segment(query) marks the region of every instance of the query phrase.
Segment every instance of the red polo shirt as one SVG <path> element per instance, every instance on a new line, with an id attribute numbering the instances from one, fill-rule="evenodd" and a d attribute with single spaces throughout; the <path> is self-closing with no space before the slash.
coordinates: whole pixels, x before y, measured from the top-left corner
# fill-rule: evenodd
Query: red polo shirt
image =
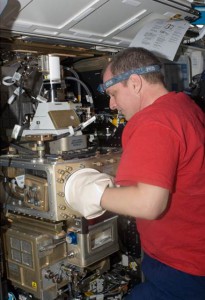
<path id="1" fill-rule="evenodd" d="M 137 227 L 140 234 L 142 246 L 145 252 L 152 257 L 176 269 L 195 275 L 205 275 L 205 115 L 199 107 L 188 96 L 183 93 L 170 92 L 166 95 L 158 99 L 151 105 L 134 115 L 128 122 L 124 130 L 122 140 L 123 152 L 116 177 L 116 183 L 122 186 L 133 185 L 140 182 L 158 186 L 168 189 L 170 192 L 170 199 L 168 207 L 165 213 L 156 220 L 147 220 L 137 219 Z"/>

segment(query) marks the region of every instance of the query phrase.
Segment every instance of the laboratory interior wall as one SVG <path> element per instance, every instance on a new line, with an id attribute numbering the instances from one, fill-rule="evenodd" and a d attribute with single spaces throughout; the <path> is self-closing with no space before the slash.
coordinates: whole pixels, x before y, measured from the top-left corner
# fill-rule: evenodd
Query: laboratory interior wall
<path id="1" fill-rule="evenodd" d="M 50 10 L 44 5 L 47 1 L 8 0 L 9 6 L 6 10 L 5 23 L 0 31 L 0 168 L 0 229 L 1 233 L 0 256 L 0 299 L 19 300 L 49 300 L 60 299 L 91 300 L 98 299 L 121 300 L 134 286 L 144 280 L 141 270 L 141 260 L 143 256 L 135 219 L 125 216 L 119 216 L 107 212 L 91 220 L 85 218 L 68 205 L 66 195 L 66 187 L 72 174 L 85 168 L 91 168 L 112 177 L 115 176 L 122 152 L 121 139 L 126 123 L 124 116 L 118 111 L 111 111 L 109 107 L 109 96 L 99 93 L 98 86 L 102 81 L 102 71 L 111 58 L 121 50 L 127 48 L 141 26 L 146 24 L 147 17 L 163 19 L 168 12 L 181 20 L 181 15 L 187 22 L 199 16 L 196 11 L 184 8 L 177 14 L 179 7 L 170 7 L 170 1 L 161 1 L 109 0 L 89 1 L 88 14 L 83 14 L 79 3 L 85 6 L 85 1 L 73 1 L 69 16 L 63 11 L 64 23 L 58 14 L 48 22 L 45 18 L 38 25 L 32 24 L 28 17 L 40 19 L 43 15 L 35 10 L 32 15 L 32 5 L 39 5 L 49 18 L 59 4 L 51 5 Z M 171 91 L 186 92 L 205 112 L 205 44 L 203 39 L 198 42 L 188 45 L 181 43 L 173 60 L 160 58 L 167 88 Z M 51 30 L 57 21 L 63 26 L 54 32 Z M 186 33 L 186 39 L 197 35 L 199 31 Z M 81 13 L 72 18 L 72 11 L 77 7 Z M 98 12 L 106 12 L 114 16 L 106 21 L 105 15 Z M 88 21 L 96 18 L 96 13 L 100 21 L 93 25 Z M 94 41 L 90 36 L 95 28 L 98 34 Z M 15 17 L 8 20 L 13 10 Z M 67 1 L 62 1 L 63 5 L 67 8 Z M 19 11 L 19 1 L 23 6 Z M 59 35 L 63 39 L 55 39 Z"/>

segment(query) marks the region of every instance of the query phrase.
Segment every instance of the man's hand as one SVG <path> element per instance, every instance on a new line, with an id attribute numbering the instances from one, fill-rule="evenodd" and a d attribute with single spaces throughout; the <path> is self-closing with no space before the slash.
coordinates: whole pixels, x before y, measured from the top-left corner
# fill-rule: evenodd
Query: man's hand
<path id="1" fill-rule="evenodd" d="M 100 172 L 94 169 L 90 168 L 85 168 L 77 171 L 71 175 L 66 183 L 65 188 L 65 196 L 67 204 L 74 210 L 79 212 L 83 216 L 88 219 L 91 219 L 101 215 L 106 211 L 102 209 L 100 204 L 102 195 L 106 187 L 112 187 L 113 185 L 112 177 L 104 173 L 100 173 Z"/>

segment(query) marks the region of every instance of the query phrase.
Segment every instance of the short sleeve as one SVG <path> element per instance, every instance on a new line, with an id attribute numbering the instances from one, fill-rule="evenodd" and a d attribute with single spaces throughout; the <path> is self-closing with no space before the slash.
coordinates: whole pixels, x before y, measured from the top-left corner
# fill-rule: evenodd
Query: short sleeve
<path id="1" fill-rule="evenodd" d="M 135 129 L 131 135 L 123 148 L 123 152 L 117 173 L 116 180 L 117 184 L 124 185 L 136 184 L 141 182 L 158 186 L 169 189 L 171 191 L 173 191 L 176 178 L 176 171 L 178 164 L 180 149 L 180 142 L 178 136 L 169 127 L 156 123 L 152 123 Z"/>

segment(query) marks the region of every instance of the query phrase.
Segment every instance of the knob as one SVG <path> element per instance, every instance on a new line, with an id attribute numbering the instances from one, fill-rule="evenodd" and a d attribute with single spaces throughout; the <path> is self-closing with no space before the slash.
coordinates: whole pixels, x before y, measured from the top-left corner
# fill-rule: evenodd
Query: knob
<path id="1" fill-rule="evenodd" d="M 66 208 L 66 206 L 64 205 L 60 205 L 58 206 L 60 210 L 65 210 Z"/>
<path id="2" fill-rule="evenodd" d="M 65 197 L 65 194 L 62 192 L 58 192 L 57 195 L 61 197 Z"/>
<path id="3" fill-rule="evenodd" d="M 50 279 L 54 277 L 54 273 L 50 270 L 47 270 L 45 274 L 45 278 L 48 279 Z"/>
<path id="4" fill-rule="evenodd" d="M 59 183 L 64 183 L 64 179 L 60 178 L 58 178 L 57 181 Z"/>
<path id="5" fill-rule="evenodd" d="M 117 161 L 115 159 L 111 158 L 106 160 L 108 161 L 106 162 L 111 163 L 115 163 Z"/>
<path id="6" fill-rule="evenodd" d="M 64 175 L 65 171 L 62 169 L 58 169 L 57 173 L 58 172 L 60 174 Z"/>
<path id="7" fill-rule="evenodd" d="M 99 166 L 103 166 L 103 163 L 99 161 L 100 162 L 93 162 L 93 165 Z"/>
<path id="8" fill-rule="evenodd" d="M 70 172 L 74 169 L 70 166 L 66 166 L 65 168 L 67 172 Z"/>
<path id="9" fill-rule="evenodd" d="M 70 251 L 69 253 L 68 251 L 68 258 L 74 258 L 75 256 L 75 255 L 74 251 Z"/>
<path id="10" fill-rule="evenodd" d="M 66 240 L 68 244 L 72 244 L 76 245 L 77 243 L 77 237 L 76 233 L 72 232 L 69 232 L 66 237 Z"/>
<path id="11" fill-rule="evenodd" d="M 69 216 L 67 214 L 61 213 L 60 212 L 60 216 L 64 219 L 68 219 Z"/>

